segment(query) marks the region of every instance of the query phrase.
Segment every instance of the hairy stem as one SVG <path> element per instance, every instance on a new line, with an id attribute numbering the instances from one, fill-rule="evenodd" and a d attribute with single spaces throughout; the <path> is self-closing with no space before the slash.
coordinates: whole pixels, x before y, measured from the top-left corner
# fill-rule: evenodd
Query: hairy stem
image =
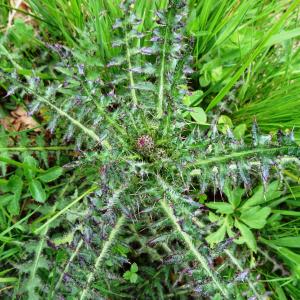
<path id="1" fill-rule="evenodd" d="M 136 107 L 138 103 L 136 92 L 134 88 L 135 85 L 133 77 L 133 72 L 130 70 L 132 69 L 131 58 L 129 46 L 128 42 L 128 38 L 127 33 L 125 33 L 125 37 L 126 51 L 126 55 L 128 67 L 128 72 L 130 83 L 130 87 L 131 95 L 134 107 Z"/>
<path id="2" fill-rule="evenodd" d="M 103 260 L 107 254 L 108 251 L 115 239 L 125 221 L 125 217 L 121 216 L 118 220 L 115 226 L 112 230 L 107 241 L 105 242 L 103 247 L 99 255 L 96 260 L 92 270 L 88 276 L 86 286 L 83 290 L 80 296 L 80 300 L 81 300 L 85 299 L 90 285 L 93 281 L 95 277 L 95 273 L 98 269 Z"/>
<path id="3" fill-rule="evenodd" d="M 158 118 L 161 118 L 163 114 L 163 110 L 164 94 L 164 79 L 165 65 L 165 61 L 167 42 L 167 40 L 168 30 L 169 32 L 168 25 L 165 30 L 165 34 L 163 47 L 162 52 L 162 57 L 160 73 L 159 79 L 160 78 L 159 88 L 158 101 L 157 114 Z"/>
<path id="4" fill-rule="evenodd" d="M 93 140 L 99 143 L 101 143 L 102 142 L 100 138 L 95 132 L 90 129 L 89 129 L 82 124 L 78 121 L 62 110 L 43 97 L 39 96 L 38 97 L 40 100 L 42 102 L 49 106 L 59 113 L 60 115 L 65 117 L 72 123 L 76 126 L 80 128 L 83 132 L 90 136 Z"/>
<path id="5" fill-rule="evenodd" d="M 228 298 L 228 294 L 227 291 L 221 284 L 217 278 L 213 273 L 208 264 L 206 259 L 201 255 L 194 245 L 192 240 L 190 236 L 182 230 L 172 210 L 168 204 L 165 199 L 161 200 L 160 199 L 160 204 L 166 215 L 172 224 L 173 226 L 180 235 L 182 239 L 191 252 L 192 252 L 196 259 L 211 278 L 221 292 L 225 298 Z"/>
<path id="6" fill-rule="evenodd" d="M 53 104 L 44 97 L 39 95 L 37 95 L 37 97 L 40 101 L 53 109 L 60 115 L 67 118 L 67 119 L 77 127 L 81 129 L 84 133 L 91 137 L 94 141 L 100 144 L 106 148 L 106 149 L 110 149 L 110 145 L 109 144 L 106 140 L 102 140 L 94 131 L 88 128 L 61 109 L 55 105 Z M 35 94 L 35 91 L 27 87 L 25 88 L 31 93 Z"/>
<path id="7" fill-rule="evenodd" d="M 283 152 L 287 150 L 298 149 L 300 148 L 297 146 L 281 146 L 283 147 L 269 148 L 259 148 L 253 149 L 237 152 L 235 152 L 218 156 L 211 157 L 204 159 L 200 159 L 188 165 L 191 166 L 200 166 L 207 165 L 215 163 L 223 162 L 229 160 L 239 159 L 255 155 L 256 154 L 268 154 L 266 153 L 274 154 Z"/>

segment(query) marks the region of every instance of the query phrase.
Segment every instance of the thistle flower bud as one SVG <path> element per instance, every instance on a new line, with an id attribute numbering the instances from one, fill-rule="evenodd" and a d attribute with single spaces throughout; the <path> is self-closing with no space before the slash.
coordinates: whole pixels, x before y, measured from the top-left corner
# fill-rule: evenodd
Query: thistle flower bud
<path id="1" fill-rule="evenodd" d="M 136 149 L 143 155 L 149 155 L 154 149 L 155 145 L 153 140 L 151 136 L 147 135 L 143 135 L 139 137 L 136 142 Z"/>

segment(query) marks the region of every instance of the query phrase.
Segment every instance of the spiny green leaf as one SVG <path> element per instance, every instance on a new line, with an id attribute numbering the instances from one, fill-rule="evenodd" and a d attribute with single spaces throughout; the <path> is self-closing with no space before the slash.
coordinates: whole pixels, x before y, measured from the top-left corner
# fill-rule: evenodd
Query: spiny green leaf
<path id="1" fill-rule="evenodd" d="M 52 241 L 56 246 L 57 246 L 68 243 L 69 244 L 73 241 L 74 235 L 74 231 L 72 231 L 68 233 L 61 236 L 55 236 Z"/>

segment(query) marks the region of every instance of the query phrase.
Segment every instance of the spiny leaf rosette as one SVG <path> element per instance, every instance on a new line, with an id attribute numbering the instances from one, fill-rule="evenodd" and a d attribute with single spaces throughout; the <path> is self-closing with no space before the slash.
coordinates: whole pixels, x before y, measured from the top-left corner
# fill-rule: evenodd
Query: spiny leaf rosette
<path id="1" fill-rule="evenodd" d="M 253 291 L 247 282 L 236 280 L 238 273 L 228 273 L 228 268 L 234 265 L 230 259 L 222 258 L 222 264 L 216 264 L 215 259 L 223 255 L 225 249 L 237 249 L 233 238 L 212 249 L 203 241 L 214 225 L 209 222 L 206 207 L 198 202 L 193 195 L 202 193 L 221 194 L 226 185 L 233 187 L 243 186 L 249 191 L 260 179 L 267 189 L 267 182 L 276 177 L 280 177 L 283 166 L 299 156 L 299 149 L 294 142 L 292 133 L 278 139 L 260 134 L 257 125 L 253 125 L 253 143 L 247 143 L 236 139 L 229 128 L 226 135 L 220 132 L 214 123 L 209 128 L 192 124 L 183 116 L 190 108 L 183 105 L 183 98 L 189 95 L 188 78 L 193 72 L 191 51 L 192 41 L 184 30 L 189 7 L 182 1 L 175 1 L 163 10 L 154 12 L 155 26 L 147 29 L 140 16 L 134 14 L 134 2 L 122 2 L 118 18 L 112 27 L 115 37 L 111 45 L 111 55 L 103 65 L 97 57 L 98 51 L 96 33 L 92 28 L 82 33 L 82 50 L 69 49 L 61 45 L 46 45 L 58 62 L 50 67 L 56 78 L 47 82 L 34 78 L 26 77 L 28 84 L 20 77 L 10 80 L 15 92 L 32 96 L 31 114 L 44 106 L 51 115 L 49 130 L 54 133 L 56 127 L 64 133 L 64 140 L 69 143 L 74 142 L 74 147 L 82 153 L 81 157 L 65 166 L 66 172 L 75 174 L 72 184 L 76 189 L 75 196 L 69 201 L 68 208 L 35 231 L 49 241 L 55 253 L 63 248 L 69 261 L 61 265 L 42 248 L 43 254 L 37 257 L 47 261 L 40 271 L 48 269 L 52 276 L 62 275 L 54 283 L 54 288 L 43 282 L 38 285 L 24 271 L 29 283 L 25 291 L 32 297 L 46 298 L 51 295 L 58 299 L 108 299 L 120 299 L 124 297 L 139 299 L 156 299 L 184 297 L 209 298 L 219 293 L 223 299 L 234 299 L 237 284 L 247 297 L 263 295 L 265 287 L 258 285 Z M 137 283 L 130 285 L 124 284 L 125 279 L 121 276 L 134 261 L 139 267 Z M 53 228 L 57 228 L 71 239 L 61 245 L 53 244 Z M 246 264 L 250 251 L 236 252 L 240 260 Z M 38 260 L 29 255 L 27 259 Z M 251 281 L 252 275 L 246 277 Z"/>

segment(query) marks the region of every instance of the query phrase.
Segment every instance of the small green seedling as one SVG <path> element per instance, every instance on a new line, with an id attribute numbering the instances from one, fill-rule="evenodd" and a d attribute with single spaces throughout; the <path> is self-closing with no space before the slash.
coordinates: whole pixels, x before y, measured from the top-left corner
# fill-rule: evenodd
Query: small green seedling
<path id="1" fill-rule="evenodd" d="M 136 263 L 133 263 L 131 266 L 130 270 L 126 271 L 123 275 L 123 278 L 126 280 L 131 282 L 132 283 L 136 283 L 138 279 L 138 273 L 137 275 L 138 269 L 138 267 Z"/>

